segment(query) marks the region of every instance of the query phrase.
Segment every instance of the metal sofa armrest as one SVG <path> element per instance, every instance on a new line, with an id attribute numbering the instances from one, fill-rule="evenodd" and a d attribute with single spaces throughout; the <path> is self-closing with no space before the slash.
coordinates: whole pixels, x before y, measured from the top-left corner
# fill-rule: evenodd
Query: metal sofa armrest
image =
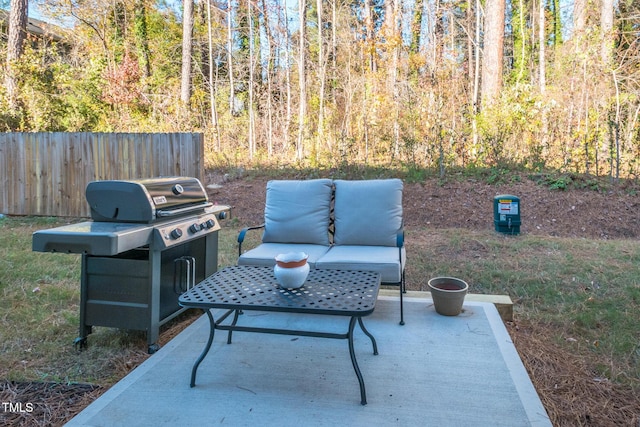
<path id="1" fill-rule="evenodd" d="M 402 248 L 404 245 L 404 230 L 400 230 L 397 234 L 396 239 L 396 245 L 398 248 Z"/>
<path id="2" fill-rule="evenodd" d="M 246 227 L 241 230 L 238 236 L 237 241 L 239 245 L 238 246 L 238 255 L 239 257 L 242 253 L 242 245 L 248 231 L 253 230 L 263 229 L 265 226 L 264 222 L 263 224 L 256 226 Z"/>

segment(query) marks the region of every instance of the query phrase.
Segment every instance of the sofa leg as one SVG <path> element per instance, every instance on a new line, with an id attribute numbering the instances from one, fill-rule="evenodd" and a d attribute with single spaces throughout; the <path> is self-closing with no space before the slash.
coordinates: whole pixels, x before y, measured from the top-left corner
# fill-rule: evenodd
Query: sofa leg
<path id="1" fill-rule="evenodd" d="M 400 321 L 400 325 L 405 325 L 404 318 L 404 317 L 403 294 L 406 293 L 406 289 L 405 274 L 404 269 L 401 274 L 401 279 L 399 289 L 400 287 L 400 313 L 401 317 Z"/>
<path id="2" fill-rule="evenodd" d="M 403 297 L 404 289 L 403 291 L 403 286 L 401 283 L 400 290 L 400 315 L 401 313 L 400 325 L 404 325 L 405 324 L 404 319 L 403 301 Z"/>

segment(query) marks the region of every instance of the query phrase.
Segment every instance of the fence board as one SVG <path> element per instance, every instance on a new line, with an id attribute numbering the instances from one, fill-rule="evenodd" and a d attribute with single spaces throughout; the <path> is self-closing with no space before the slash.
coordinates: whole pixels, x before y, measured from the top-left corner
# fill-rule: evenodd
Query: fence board
<path id="1" fill-rule="evenodd" d="M 0 213 L 14 215 L 85 217 L 90 215 L 84 192 L 87 184 L 93 180 L 150 178 L 161 176 L 189 176 L 204 180 L 204 143 L 202 133 L 172 133 L 150 134 L 124 133 L 55 133 L 0 133 Z"/>

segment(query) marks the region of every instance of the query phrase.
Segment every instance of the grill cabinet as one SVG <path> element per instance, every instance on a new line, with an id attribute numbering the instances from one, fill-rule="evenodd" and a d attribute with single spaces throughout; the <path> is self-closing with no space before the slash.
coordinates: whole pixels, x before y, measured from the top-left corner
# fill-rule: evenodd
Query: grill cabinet
<path id="1" fill-rule="evenodd" d="M 91 207 L 93 221 L 89 221 L 35 232 L 32 241 L 34 251 L 73 253 L 81 253 L 81 291 L 79 335 L 73 343 L 81 348 L 85 347 L 93 326 L 99 326 L 146 331 L 149 354 L 158 350 L 159 327 L 185 310 L 178 303 L 178 296 L 217 270 L 219 220 L 225 217 L 230 208 L 226 206 L 214 206 L 209 202 L 204 189 L 195 178 L 174 177 L 133 181 L 96 181 L 87 186 L 87 199 Z"/>

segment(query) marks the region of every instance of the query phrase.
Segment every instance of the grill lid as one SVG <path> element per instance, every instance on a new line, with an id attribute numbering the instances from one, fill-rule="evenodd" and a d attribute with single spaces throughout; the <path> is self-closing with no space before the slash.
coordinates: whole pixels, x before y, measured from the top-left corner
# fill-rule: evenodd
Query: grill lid
<path id="1" fill-rule="evenodd" d="M 91 215 L 93 221 L 150 223 L 168 217 L 183 215 L 202 210 L 212 205 L 208 202 L 208 197 L 204 188 L 198 179 L 187 177 L 164 177 L 136 180 L 107 180 L 90 182 L 87 186 L 85 194 L 90 207 Z"/>

